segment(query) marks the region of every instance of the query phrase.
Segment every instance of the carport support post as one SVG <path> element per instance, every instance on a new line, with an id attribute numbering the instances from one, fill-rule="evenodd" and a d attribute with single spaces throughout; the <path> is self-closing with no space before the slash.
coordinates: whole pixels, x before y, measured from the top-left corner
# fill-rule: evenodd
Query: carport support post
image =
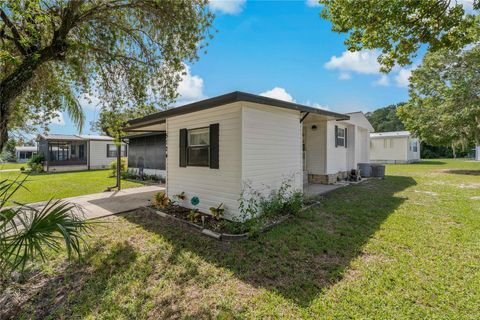
<path id="1" fill-rule="evenodd" d="M 117 169 L 116 176 L 117 180 L 116 182 L 118 190 L 121 190 L 121 143 L 120 143 L 118 144 L 117 145 Z"/>

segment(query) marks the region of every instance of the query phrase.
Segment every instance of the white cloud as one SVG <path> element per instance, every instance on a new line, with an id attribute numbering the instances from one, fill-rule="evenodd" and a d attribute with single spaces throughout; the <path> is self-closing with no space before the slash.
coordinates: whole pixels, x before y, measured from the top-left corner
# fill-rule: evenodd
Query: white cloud
<path id="1" fill-rule="evenodd" d="M 63 115 L 63 113 L 59 111 L 58 113 L 57 111 L 57 116 L 51 120 L 51 124 L 53 124 L 63 126 L 65 125 L 65 121 Z"/>
<path id="2" fill-rule="evenodd" d="M 95 94 L 90 94 L 86 93 L 82 95 L 81 95 L 79 99 L 79 102 L 83 109 L 95 109 L 99 106 L 101 105 L 100 100 Z"/>
<path id="3" fill-rule="evenodd" d="M 320 7 L 320 4 L 318 0 L 307 0 L 305 1 L 307 6 L 312 7 Z"/>
<path id="4" fill-rule="evenodd" d="M 267 97 L 281 100 L 294 103 L 298 103 L 297 102 L 290 93 L 287 92 L 284 88 L 278 87 L 274 87 L 273 89 L 260 93 L 259 95 Z M 319 109 L 330 110 L 328 106 L 325 106 L 318 103 L 307 100 L 306 102 L 299 103 L 301 104 Z"/>
<path id="5" fill-rule="evenodd" d="M 223 13 L 228 14 L 234 14 L 232 15 L 238 14 L 242 11 L 244 6 L 246 2 L 246 0 L 210 0 L 209 2 L 210 8 L 214 11 Z"/>
<path id="6" fill-rule="evenodd" d="M 408 87 L 409 83 L 409 79 L 411 75 L 412 70 L 410 69 L 401 69 L 398 73 L 396 77 L 395 76 L 395 81 L 398 87 Z"/>
<path id="7" fill-rule="evenodd" d="M 341 72 L 338 77 L 339 80 L 350 80 L 352 77 L 350 73 L 346 72 Z"/>
<path id="8" fill-rule="evenodd" d="M 196 75 L 192 75 L 189 65 L 185 65 L 185 74 L 181 76 L 183 77 L 179 84 L 177 90 L 179 94 L 177 101 L 178 104 L 182 104 L 194 102 L 200 100 L 205 99 L 206 97 L 203 91 L 204 81 L 202 78 Z"/>
<path id="9" fill-rule="evenodd" d="M 462 5 L 464 9 L 467 13 L 474 13 L 473 4 L 474 4 L 474 0 L 458 0 L 451 3 L 451 6 L 458 4 Z"/>
<path id="10" fill-rule="evenodd" d="M 380 78 L 375 81 L 374 82 L 375 85 L 382 86 L 388 86 L 390 85 L 390 81 L 387 75 L 382 75 Z"/>
<path id="11" fill-rule="evenodd" d="M 295 102 L 295 101 L 291 95 L 283 88 L 279 87 L 274 87 L 273 89 L 260 93 L 261 96 L 269 97 L 272 98 L 286 101 L 291 102 Z"/>
<path id="12" fill-rule="evenodd" d="M 318 103 L 313 103 L 307 100 L 306 102 L 302 103 L 303 104 L 307 106 L 309 106 L 315 108 L 326 110 L 330 110 L 331 109 L 327 106 L 322 105 Z"/>
<path id="13" fill-rule="evenodd" d="M 356 52 L 344 51 L 340 57 L 332 56 L 329 61 L 325 64 L 325 68 L 332 70 L 339 70 L 343 72 L 354 72 L 364 74 L 379 74 L 380 65 L 377 60 L 379 55 L 378 51 L 374 50 L 363 50 Z"/>

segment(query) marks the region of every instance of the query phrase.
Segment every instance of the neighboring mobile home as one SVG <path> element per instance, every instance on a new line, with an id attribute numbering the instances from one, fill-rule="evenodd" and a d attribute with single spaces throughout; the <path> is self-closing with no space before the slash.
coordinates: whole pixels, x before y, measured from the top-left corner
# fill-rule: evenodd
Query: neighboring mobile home
<path id="1" fill-rule="evenodd" d="M 226 219 L 242 219 L 239 207 L 239 199 L 246 186 L 261 193 L 267 193 L 279 187 L 283 182 L 288 180 L 293 189 L 301 191 L 305 183 L 333 182 L 345 176 L 348 171 L 356 168 L 358 162 L 369 161 L 369 134 L 373 129 L 362 113 L 342 114 L 302 105 L 241 92 L 233 92 L 228 94 L 182 106 L 130 121 L 126 131 L 135 133 L 166 133 L 166 188 L 169 197 L 185 192 L 187 199 L 181 204 L 187 207 L 193 207 L 189 200 L 196 195 L 201 201 L 196 207 L 204 212 L 209 212 L 209 208 L 224 203 Z"/>
<path id="2" fill-rule="evenodd" d="M 44 170 L 48 172 L 78 171 L 83 170 L 104 169 L 109 167 L 110 163 L 116 159 L 117 153 L 116 146 L 112 137 L 105 136 L 83 135 L 72 135 L 51 134 L 47 135 L 39 135 L 37 140 L 38 142 L 38 151 L 44 158 Z M 126 144 L 122 143 L 122 157 L 127 157 L 127 148 Z"/>
<path id="3" fill-rule="evenodd" d="M 33 156 L 37 154 L 37 147 L 35 146 L 18 146 L 16 147 L 15 148 L 15 155 L 17 162 L 21 163 L 25 163 L 29 161 Z"/>
<path id="4" fill-rule="evenodd" d="M 370 142 L 370 161 L 376 163 L 411 163 L 420 161 L 420 140 L 411 136 L 410 132 L 406 131 L 399 131 L 395 132 L 370 133 L 371 144 Z"/>

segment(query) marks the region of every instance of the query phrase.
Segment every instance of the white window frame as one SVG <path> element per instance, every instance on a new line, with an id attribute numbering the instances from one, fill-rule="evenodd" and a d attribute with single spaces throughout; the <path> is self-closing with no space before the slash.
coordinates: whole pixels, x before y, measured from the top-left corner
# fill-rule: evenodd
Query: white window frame
<path id="1" fill-rule="evenodd" d="M 186 158 L 187 156 L 186 162 L 187 166 L 205 167 L 209 167 L 210 165 L 210 128 L 208 127 L 202 127 L 200 128 L 188 129 L 187 132 L 187 137 Z M 197 164 L 191 163 L 189 158 L 190 150 L 191 149 L 207 149 L 207 163 L 205 164 Z M 195 144 L 191 144 L 191 135 L 195 133 L 199 133 L 200 132 L 206 134 L 207 138 L 207 143 Z"/>

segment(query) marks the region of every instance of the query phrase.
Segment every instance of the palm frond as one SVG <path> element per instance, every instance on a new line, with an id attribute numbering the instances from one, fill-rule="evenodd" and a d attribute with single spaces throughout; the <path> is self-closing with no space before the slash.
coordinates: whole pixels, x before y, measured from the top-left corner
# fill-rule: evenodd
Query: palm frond
<path id="1" fill-rule="evenodd" d="M 21 205 L 16 207 L 4 208 L 5 204 L 19 188 L 23 186 L 25 179 L 18 181 L 18 178 L 12 181 L 0 180 L 0 273 L 7 274 L 14 270 L 24 271 L 27 263 L 38 256 L 45 261 L 47 248 L 56 252 L 61 250 L 64 243 L 69 258 L 81 255 L 82 245 L 86 231 L 91 228 L 93 222 L 85 221 L 81 207 L 61 200 L 49 200 L 43 207 Z"/>
<path id="2" fill-rule="evenodd" d="M 66 90 L 63 97 L 64 98 L 64 102 L 65 110 L 67 113 L 70 119 L 74 122 L 80 133 L 81 133 L 82 130 L 85 122 L 85 115 L 81 106 L 77 99 L 71 90 Z"/>

